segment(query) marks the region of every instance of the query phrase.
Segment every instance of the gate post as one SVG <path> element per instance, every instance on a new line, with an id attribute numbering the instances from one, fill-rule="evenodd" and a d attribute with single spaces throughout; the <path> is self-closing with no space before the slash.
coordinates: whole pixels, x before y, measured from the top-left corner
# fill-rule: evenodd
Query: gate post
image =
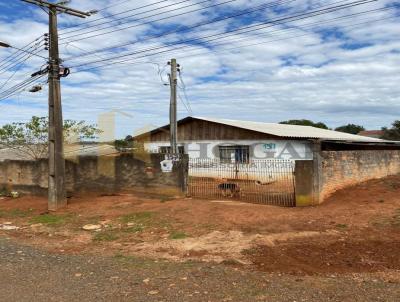
<path id="1" fill-rule="evenodd" d="M 296 207 L 307 206 L 313 205 L 314 196 L 313 179 L 314 174 L 313 167 L 313 161 L 307 160 L 296 160 L 295 165 L 295 203 Z"/>
<path id="2" fill-rule="evenodd" d="M 322 173 L 321 144 L 319 141 L 314 141 L 312 146 L 313 156 L 313 160 L 297 160 L 295 164 L 295 194 L 296 206 L 308 206 L 315 205 L 319 204 L 320 200 L 321 182 Z"/>

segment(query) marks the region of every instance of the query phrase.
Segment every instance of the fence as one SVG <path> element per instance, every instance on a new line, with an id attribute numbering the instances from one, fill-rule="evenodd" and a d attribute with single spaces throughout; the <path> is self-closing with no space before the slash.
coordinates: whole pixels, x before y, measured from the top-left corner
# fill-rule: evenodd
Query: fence
<path id="1" fill-rule="evenodd" d="M 294 176 L 295 162 L 290 160 L 250 160 L 243 162 L 232 162 L 230 163 L 222 162 L 218 159 L 190 159 L 189 166 L 188 194 L 193 197 L 221 199 L 233 199 L 253 203 L 266 204 L 284 206 L 295 206 L 295 181 Z"/>

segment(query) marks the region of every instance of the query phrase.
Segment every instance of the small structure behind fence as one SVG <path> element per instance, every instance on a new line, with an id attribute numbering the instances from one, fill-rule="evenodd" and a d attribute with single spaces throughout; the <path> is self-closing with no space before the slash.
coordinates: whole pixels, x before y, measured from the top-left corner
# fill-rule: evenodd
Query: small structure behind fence
<path id="1" fill-rule="evenodd" d="M 224 163 L 217 159 L 190 159 L 189 166 L 188 194 L 193 197 L 220 199 L 232 199 L 246 202 L 264 204 L 284 206 L 290 207 L 295 205 L 295 180 L 294 176 L 295 166 L 295 162 L 291 160 L 248 160 L 241 162 Z"/>

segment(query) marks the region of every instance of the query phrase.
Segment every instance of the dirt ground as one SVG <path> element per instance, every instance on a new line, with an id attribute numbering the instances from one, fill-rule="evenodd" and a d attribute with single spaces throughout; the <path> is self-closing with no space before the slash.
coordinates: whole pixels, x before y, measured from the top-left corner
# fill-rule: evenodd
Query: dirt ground
<path id="1" fill-rule="evenodd" d="M 129 194 L 114 196 L 73 197 L 69 201 L 68 208 L 56 213 L 47 213 L 47 199 L 26 196 L 17 199 L 5 198 L 0 199 L 0 233 L 17 242 L 60 254 L 74 254 L 139 256 L 154 259 L 165 259 L 180 262 L 191 260 L 222 263 L 230 266 L 271 273 L 279 273 L 295 275 L 310 275 L 373 274 L 394 282 L 400 282 L 400 176 L 394 176 L 379 180 L 375 180 L 338 192 L 320 206 L 303 208 L 285 208 L 227 201 L 185 199 L 174 199 L 163 196 L 145 196 L 141 194 Z M 88 224 L 95 225 L 96 230 L 86 231 L 82 227 Z"/>

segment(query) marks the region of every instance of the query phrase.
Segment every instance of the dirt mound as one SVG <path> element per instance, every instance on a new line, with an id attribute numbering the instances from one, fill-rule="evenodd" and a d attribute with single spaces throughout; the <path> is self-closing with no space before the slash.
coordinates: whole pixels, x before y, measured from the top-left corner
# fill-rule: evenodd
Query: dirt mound
<path id="1" fill-rule="evenodd" d="M 198 237 L 175 240 L 171 240 L 167 239 L 156 242 L 148 242 L 134 245 L 130 247 L 130 252 L 140 253 L 144 255 L 156 257 L 167 258 L 176 260 L 181 259 L 200 259 L 204 261 L 211 261 L 222 262 L 228 260 L 233 260 L 242 263 L 251 264 L 243 255 L 243 251 L 250 249 L 258 245 L 265 245 L 273 248 L 277 243 L 287 241 L 293 239 L 314 237 L 316 236 L 337 235 L 336 231 L 322 232 L 289 232 L 266 235 L 256 234 L 245 234 L 239 231 L 231 231 L 227 232 L 215 231 L 208 234 Z"/>
<path id="2" fill-rule="evenodd" d="M 259 270 L 270 272 L 279 272 L 295 274 L 357 273 L 366 272 L 374 272 L 392 270 L 398 270 L 400 266 L 400 240 L 395 241 L 389 240 L 375 240 L 359 241 L 353 240 L 349 241 L 339 240 L 319 240 L 321 241 L 304 242 L 300 242 L 288 244 L 284 244 L 273 247 L 265 246 L 260 246 L 255 249 L 247 251 L 248 259 L 250 259 Z"/>

